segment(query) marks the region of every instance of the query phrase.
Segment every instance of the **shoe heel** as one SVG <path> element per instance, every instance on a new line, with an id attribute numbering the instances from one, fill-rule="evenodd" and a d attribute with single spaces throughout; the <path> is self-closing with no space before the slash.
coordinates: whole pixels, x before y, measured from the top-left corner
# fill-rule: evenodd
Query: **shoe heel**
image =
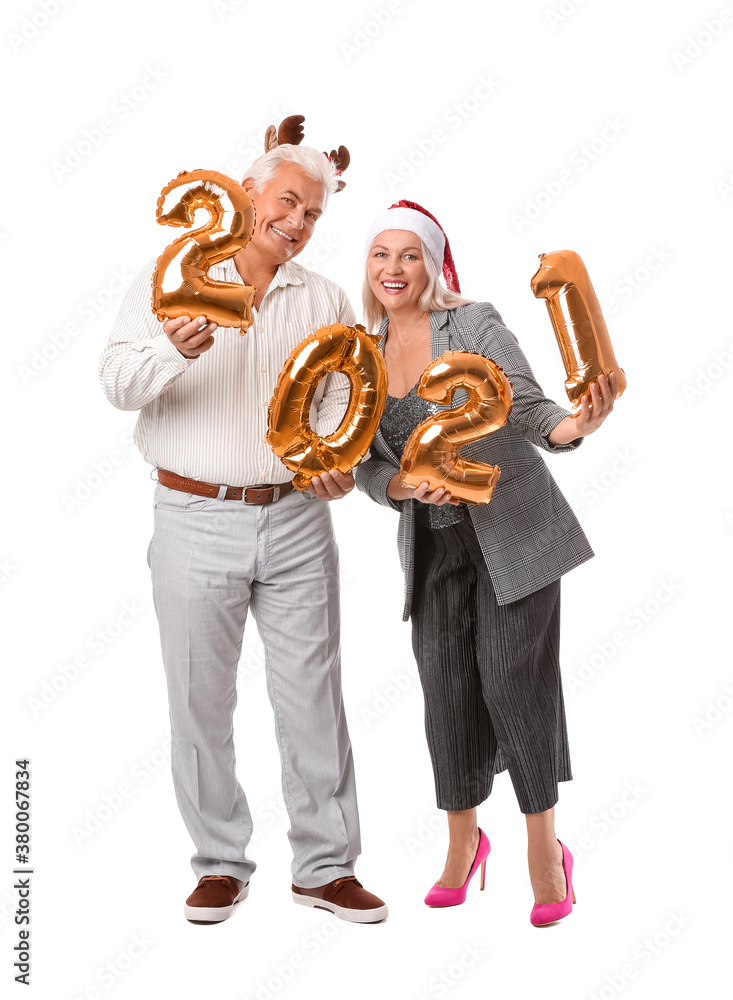
<path id="1" fill-rule="evenodd" d="M 486 858 L 481 863 L 481 873 L 480 890 L 484 891 L 485 885 L 485 878 Z"/>
<path id="2" fill-rule="evenodd" d="M 573 904 L 577 903 L 576 902 L 576 899 L 574 891 L 574 890 L 571 886 L 571 896 Z"/>

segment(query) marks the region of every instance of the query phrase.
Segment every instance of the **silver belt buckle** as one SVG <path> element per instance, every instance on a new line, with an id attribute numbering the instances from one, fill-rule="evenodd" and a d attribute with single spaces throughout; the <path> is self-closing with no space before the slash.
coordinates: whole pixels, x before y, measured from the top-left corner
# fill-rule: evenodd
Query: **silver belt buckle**
<path id="1" fill-rule="evenodd" d="M 274 488 L 272 502 L 274 502 L 278 500 L 280 495 L 280 487 L 281 486 L 277 485 Z"/>

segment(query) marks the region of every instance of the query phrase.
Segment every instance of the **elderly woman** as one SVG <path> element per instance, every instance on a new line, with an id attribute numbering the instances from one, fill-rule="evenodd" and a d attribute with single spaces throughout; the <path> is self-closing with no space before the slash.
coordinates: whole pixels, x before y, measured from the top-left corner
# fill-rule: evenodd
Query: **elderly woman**
<path id="1" fill-rule="evenodd" d="M 425 722 L 439 808 L 448 811 L 449 844 L 445 869 L 424 900 L 431 907 L 463 903 L 470 879 L 480 866 L 483 878 L 490 843 L 477 824 L 476 807 L 490 795 L 494 774 L 507 768 L 527 825 L 529 872 L 536 900 L 529 919 L 537 926 L 561 919 L 573 909 L 572 856 L 555 834 L 553 809 L 558 799 L 558 782 L 572 780 L 558 655 L 559 640 L 560 577 L 594 555 L 579 524 L 537 450 L 572 452 L 610 413 L 616 393 L 616 374 L 598 378 L 576 417 L 544 396 L 517 341 L 491 303 L 462 299 L 448 243 L 436 219 L 415 203 L 401 201 L 376 219 L 368 235 L 364 306 L 370 328 L 379 328 L 389 379 L 387 405 L 369 458 L 357 471 L 357 485 L 377 502 L 400 512 L 398 542 L 406 583 L 404 618 L 411 617 L 413 646 L 425 699 Z M 417 396 L 416 385 L 423 370 L 446 350 L 476 352 L 498 363 L 513 384 L 514 406 L 506 426 L 465 450 L 467 457 L 500 466 L 501 477 L 489 505 L 467 505 L 456 501 L 446 489 L 406 488 L 398 479 L 401 454 L 412 429 L 440 407 Z M 442 270 L 449 290 L 438 281 Z"/>

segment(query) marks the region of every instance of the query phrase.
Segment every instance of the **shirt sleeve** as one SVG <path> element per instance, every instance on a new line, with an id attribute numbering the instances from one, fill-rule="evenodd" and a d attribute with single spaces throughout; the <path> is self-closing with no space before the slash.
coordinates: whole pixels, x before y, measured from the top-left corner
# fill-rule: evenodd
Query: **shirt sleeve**
<path id="1" fill-rule="evenodd" d="M 98 366 L 98 372 L 103 391 L 113 405 L 122 410 L 138 410 L 167 390 L 198 358 L 185 358 L 162 331 L 162 326 L 153 313 L 151 307 L 151 279 L 155 264 L 153 259 L 143 269 L 128 290 Z"/>
<path id="2" fill-rule="evenodd" d="M 561 420 L 572 415 L 570 411 L 547 397 L 536 380 L 531 368 L 513 333 L 507 329 L 495 308 L 489 303 L 474 303 L 468 310 L 468 326 L 476 340 L 480 353 L 492 360 L 502 368 L 513 387 L 513 405 L 509 420 L 523 436 L 536 446 L 550 452 L 557 453 L 573 451 L 582 443 L 582 436 L 562 446 L 550 443 L 549 434 Z"/>
<path id="3" fill-rule="evenodd" d="M 323 395 L 318 406 L 315 430 L 318 435 L 326 437 L 336 430 L 347 410 L 351 392 L 351 386 L 348 378 L 343 373 L 331 373 L 324 378 L 325 385 Z M 351 327 L 356 324 L 356 318 L 352 307 L 344 291 L 339 289 L 340 294 L 338 308 L 338 319 L 333 321 Z"/>

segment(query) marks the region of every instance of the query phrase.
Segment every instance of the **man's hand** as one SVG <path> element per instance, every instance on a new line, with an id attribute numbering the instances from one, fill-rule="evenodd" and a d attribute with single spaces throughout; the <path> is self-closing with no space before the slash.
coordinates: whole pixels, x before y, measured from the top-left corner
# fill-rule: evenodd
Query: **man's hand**
<path id="1" fill-rule="evenodd" d="M 312 478 L 308 490 L 319 499 L 328 501 L 342 498 L 352 491 L 355 485 L 354 477 L 352 472 L 344 474 L 337 470 L 325 472 L 316 477 Z"/>
<path id="2" fill-rule="evenodd" d="M 171 342 L 184 357 L 195 358 L 210 348 L 214 342 L 213 332 L 217 327 L 216 323 L 208 322 L 205 316 L 199 316 L 192 319 L 186 315 L 172 319 L 166 320 L 163 325 L 163 330 Z"/>

